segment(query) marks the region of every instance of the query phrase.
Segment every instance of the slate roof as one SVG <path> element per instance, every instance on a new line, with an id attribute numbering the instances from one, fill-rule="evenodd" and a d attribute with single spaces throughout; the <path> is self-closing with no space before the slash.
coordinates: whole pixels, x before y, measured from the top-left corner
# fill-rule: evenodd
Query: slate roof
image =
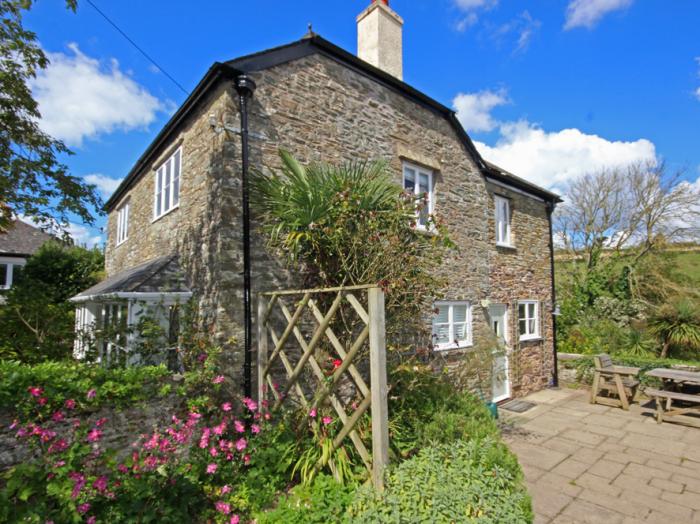
<path id="1" fill-rule="evenodd" d="M 17 219 L 6 233 L 0 233 L 0 255 L 9 256 L 17 256 L 28 257 L 32 255 L 46 242 L 54 238 L 40 229 Z"/>
<path id="2" fill-rule="evenodd" d="M 562 201 L 558 195 L 485 162 L 468 135 L 459 122 L 454 111 L 413 87 L 317 35 L 312 33 L 295 42 L 242 57 L 223 63 L 217 62 L 213 64 L 199 83 L 141 156 L 115 192 L 106 202 L 105 209 L 110 212 L 118 203 L 120 198 L 141 175 L 143 168 L 153 160 L 161 147 L 165 145 L 176 128 L 198 105 L 207 93 L 223 79 L 231 80 L 240 75 L 262 70 L 312 54 L 319 53 L 370 78 L 420 104 L 440 114 L 448 120 L 462 140 L 465 148 L 485 175 L 522 190 L 538 196 L 548 201 L 557 202 Z"/>
<path id="3" fill-rule="evenodd" d="M 185 276 L 180 266 L 176 255 L 168 255 L 153 259 L 114 275 L 73 297 L 71 301 L 80 301 L 90 297 L 120 293 L 161 293 L 190 292 L 185 280 Z"/>

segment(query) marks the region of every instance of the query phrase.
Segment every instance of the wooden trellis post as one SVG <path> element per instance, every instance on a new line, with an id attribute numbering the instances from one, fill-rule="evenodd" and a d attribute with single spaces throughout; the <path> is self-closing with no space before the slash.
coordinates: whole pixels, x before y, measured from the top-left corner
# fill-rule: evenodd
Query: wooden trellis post
<path id="1" fill-rule="evenodd" d="M 332 440 L 331 454 L 343 445 L 346 438 L 350 439 L 361 457 L 377 489 L 382 491 L 384 472 L 388 463 L 389 449 L 385 325 L 385 304 L 383 291 L 372 284 L 334 288 L 303 290 L 288 290 L 259 294 L 258 299 L 257 333 L 258 337 L 258 402 L 261 410 L 267 409 L 267 393 L 271 394 L 271 410 L 276 410 L 286 401 L 289 392 L 293 390 L 304 409 L 315 408 L 327 400 L 338 416 L 342 426 Z M 343 342 L 330 326 L 343 303 L 357 314 L 359 324 L 365 329 L 345 334 L 353 337 Z M 362 399 L 349 414 L 341 398 L 335 390 L 345 372 L 353 380 Z M 314 351 L 323 342 L 336 354 L 338 363 L 329 375 L 320 365 Z M 372 456 L 368 452 L 356 427 L 367 409 L 371 409 L 372 443 Z M 369 342 L 370 386 L 367 385 L 354 362 L 362 354 L 359 350 Z M 318 324 L 308 342 L 300 328 L 304 311 Z M 327 312 L 323 313 L 311 295 L 335 293 L 335 299 Z M 277 390 L 270 374 L 274 363 L 282 364 L 286 374 L 286 380 Z M 276 308 L 287 323 L 281 335 L 276 332 L 276 326 L 271 319 Z M 318 382 L 312 385 L 312 398 L 308 398 L 299 381 L 308 379 L 308 375 Z M 301 295 L 292 313 L 285 303 L 284 298 Z M 288 342 L 296 340 L 302 353 L 299 357 L 289 351 Z M 353 291 L 367 293 L 367 310 L 355 295 Z M 317 470 L 327 464 L 330 456 L 316 463 Z M 271 352 L 268 344 L 271 338 L 273 346 Z M 304 370 L 311 373 L 303 378 Z"/>

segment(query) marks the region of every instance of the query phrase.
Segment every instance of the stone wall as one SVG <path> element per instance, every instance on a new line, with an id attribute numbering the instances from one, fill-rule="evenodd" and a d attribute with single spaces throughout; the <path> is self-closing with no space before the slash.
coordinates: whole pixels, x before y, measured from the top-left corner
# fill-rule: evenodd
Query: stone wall
<path id="1" fill-rule="evenodd" d="M 551 309 L 547 218 L 544 203 L 513 192 L 513 230 L 517 245 L 513 252 L 495 248 L 492 191 L 467 152 L 457 132 L 443 116 L 389 88 L 318 53 L 252 74 L 258 88 L 252 101 L 250 129 L 265 139 L 251 138 L 251 163 L 255 168 L 280 166 L 278 149 L 288 149 L 303 163 L 315 161 L 334 163 L 362 160 L 385 160 L 400 184 L 404 159 L 435 171 L 435 211 L 444 219 L 457 248 L 440 270 L 449 283 L 445 291 L 446 300 L 469 300 L 474 307 L 473 330 L 477 341 L 490 330 L 485 308 L 478 306 L 483 298 L 512 305 L 519 299 L 541 299 L 543 314 Z M 225 345 L 231 358 L 232 375 L 240 371 L 240 345 L 226 344 L 230 336 L 241 340 L 242 310 L 242 268 L 240 203 L 240 140 L 237 134 L 213 132 L 209 120 L 238 127 L 237 101 L 232 86 L 222 83 L 187 121 L 160 159 L 180 143 L 183 148 L 180 208 L 151 224 L 155 162 L 130 191 L 133 213 L 129 241 L 114 248 L 116 209 L 110 214 L 107 265 L 110 274 L 173 249 L 180 253 L 207 324 L 217 342 Z M 551 320 L 543 315 L 543 340 L 518 345 L 511 370 L 514 394 L 520 395 L 547 385 L 551 374 Z M 289 287 L 299 280 L 265 251 L 263 239 L 256 235 L 253 241 L 253 291 Z M 512 314 L 510 330 L 516 330 Z"/>

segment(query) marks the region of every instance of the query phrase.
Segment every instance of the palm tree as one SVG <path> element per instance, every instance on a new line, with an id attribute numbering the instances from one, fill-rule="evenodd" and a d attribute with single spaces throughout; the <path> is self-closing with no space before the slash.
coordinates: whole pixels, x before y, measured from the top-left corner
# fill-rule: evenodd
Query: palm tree
<path id="1" fill-rule="evenodd" d="M 685 346 L 694 349 L 700 348 L 700 314 L 696 306 L 686 301 L 681 301 L 674 305 L 668 304 L 661 307 L 649 322 L 650 332 L 659 338 L 662 344 L 660 358 L 667 358 L 671 346 Z"/>

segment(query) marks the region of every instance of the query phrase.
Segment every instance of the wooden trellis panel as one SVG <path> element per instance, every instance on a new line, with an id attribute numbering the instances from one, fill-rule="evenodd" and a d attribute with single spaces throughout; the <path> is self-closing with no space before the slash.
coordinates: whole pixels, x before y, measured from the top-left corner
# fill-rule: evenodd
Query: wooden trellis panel
<path id="1" fill-rule="evenodd" d="M 317 408 L 327 399 L 343 425 L 333 438 L 332 445 L 333 452 L 344 445 L 347 437 L 351 441 L 371 475 L 376 489 L 383 489 L 383 476 L 388 460 L 388 425 L 384 293 L 374 285 L 305 290 L 291 290 L 263 293 L 258 296 L 258 397 L 260 410 L 267 404 L 274 410 L 280 409 L 291 391 L 305 409 Z M 337 390 L 342 379 L 350 377 L 361 399 L 352 413 L 348 413 Z M 355 427 L 365 412 L 371 408 L 372 426 L 372 453 L 370 454 Z M 359 328 L 346 333 L 333 332 L 332 323 L 343 324 L 347 319 L 337 318 L 343 306 L 355 314 Z M 329 377 L 325 374 L 315 355 L 322 346 L 340 362 Z M 271 375 L 273 366 L 282 364 L 286 380 L 276 388 Z M 363 353 L 369 360 L 369 386 L 360 372 L 360 357 Z M 309 340 L 305 337 L 302 324 L 305 314 L 313 320 L 315 326 Z M 324 314 L 315 296 L 334 297 L 330 306 Z M 279 335 L 280 322 L 275 329 L 274 312 L 280 313 L 285 327 Z M 295 299 L 295 307 L 290 309 L 285 301 Z M 295 353 L 290 346 L 295 340 L 299 350 Z M 320 461 L 317 467 L 323 467 L 327 464 Z M 369 352 L 361 352 L 369 344 Z M 361 300 L 366 295 L 366 307 Z"/>

